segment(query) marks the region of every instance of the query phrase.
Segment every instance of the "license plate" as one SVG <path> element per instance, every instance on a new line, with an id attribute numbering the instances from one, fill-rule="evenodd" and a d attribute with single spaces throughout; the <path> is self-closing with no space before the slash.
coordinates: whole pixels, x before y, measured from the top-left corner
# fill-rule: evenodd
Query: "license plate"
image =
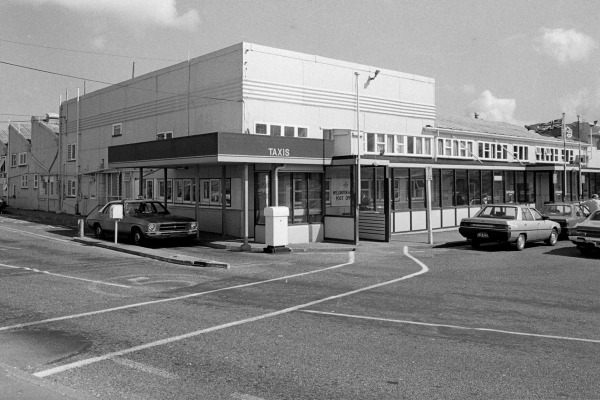
<path id="1" fill-rule="evenodd" d="M 488 233 L 484 232 L 479 232 L 478 234 L 477 232 L 477 237 L 482 238 L 489 238 Z"/>

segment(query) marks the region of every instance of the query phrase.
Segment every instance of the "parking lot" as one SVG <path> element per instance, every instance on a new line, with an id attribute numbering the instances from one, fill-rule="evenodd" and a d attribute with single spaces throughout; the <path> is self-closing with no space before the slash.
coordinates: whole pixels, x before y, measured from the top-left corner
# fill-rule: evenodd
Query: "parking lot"
<path id="1" fill-rule="evenodd" d="M 583 258 L 569 241 L 561 241 L 554 247 L 532 243 L 522 252 L 491 244 L 476 250 L 465 244 L 433 247 L 414 237 L 395 238 L 391 244 L 364 243 L 354 251 L 305 251 L 274 255 L 185 246 L 181 251 L 229 264 L 229 268 L 203 268 L 160 261 L 75 242 L 67 230 L 57 226 L 20 222 L 0 216 L 0 299 L 2 303 L 0 337 L 4 363 L 36 378 L 97 398 L 309 399 L 484 398 L 593 398 L 600 389 L 597 381 L 600 338 L 598 334 L 597 257 Z"/>

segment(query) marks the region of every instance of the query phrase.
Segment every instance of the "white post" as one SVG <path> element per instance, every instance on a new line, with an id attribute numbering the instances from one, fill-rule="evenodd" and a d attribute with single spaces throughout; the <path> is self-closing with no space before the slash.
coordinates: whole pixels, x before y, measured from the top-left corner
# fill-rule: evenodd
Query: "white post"
<path id="1" fill-rule="evenodd" d="M 426 166 L 426 192 L 427 204 L 426 219 L 428 234 L 428 244 L 433 244 L 432 224 L 431 221 L 432 207 L 431 196 L 432 166 Z"/>
<path id="2" fill-rule="evenodd" d="M 114 236 L 114 243 L 117 244 L 118 240 L 118 219 L 115 219 L 115 223 Z"/>
<path id="3" fill-rule="evenodd" d="M 356 98 L 356 103 L 357 145 L 357 165 L 356 188 L 357 194 L 356 192 L 355 223 L 355 244 L 358 245 L 359 243 L 359 214 L 361 198 L 361 148 L 360 125 L 360 113 L 359 90 L 358 78 L 360 74 L 357 72 L 355 72 Z"/>

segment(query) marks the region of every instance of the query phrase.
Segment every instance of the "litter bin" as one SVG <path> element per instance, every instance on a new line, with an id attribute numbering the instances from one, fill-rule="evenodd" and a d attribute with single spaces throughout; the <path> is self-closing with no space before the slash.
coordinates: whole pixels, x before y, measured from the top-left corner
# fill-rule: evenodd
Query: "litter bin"
<path id="1" fill-rule="evenodd" d="M 288 242 L 288 226 L 287 222 L 289 214 L 289 209 L 286 207 L 267 207 L 264 209 L 265 221 L 265 241 L 267 245 L 264 251 L 270 253 L 291 251 L 287 248 Z"/>

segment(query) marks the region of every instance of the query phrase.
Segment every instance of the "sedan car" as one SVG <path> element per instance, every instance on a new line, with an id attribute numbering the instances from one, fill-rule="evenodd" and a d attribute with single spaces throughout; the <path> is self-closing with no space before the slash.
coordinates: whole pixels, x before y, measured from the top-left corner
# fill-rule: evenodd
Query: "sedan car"
<path id="1" fill-rule="evenodd" d="M 547 218 L 560 224 L 561 228 L 561 234 L 568 236 L 576 231 L 575 226 L 579 223 L 584 221 L 589 215 L 587 207 L 578 203 L 570 203 L 559 202 L 555 203 L 548 203 L 543 206 L 540 211 L 543 216 L 547 216 Z"/>
<path id="2" fill-rule="evenodd" d="M 594 250 L 600 248 L 600 211 L 594 211 L 587 219 L 576 226 L 576 231 L 569 236 L 569 240 L 579 249 L 582 255 L 590 255 Z"/>
<path id="3" fill-rule="evenodd" d="M 468 240 L 474 248 L 478 248 L 481 243 L 491 242 L 508 243 L 514 243 L 519 251 L 524 249 L 526 242 L 545 241 L 548 245 L 555 246 L 561 231 L 560 225 L 544 216 L 534 208 L 520 204 L 491 204 L 484 206 L 474 217 L 462 219 L 459 229 L 459 233 Z"/>
<path id="4" fill-rule="evenodd" d="M 118 234 L 128 235 L 136 245 L 141 245 L 148 239 L 156 239 L 179 238 L 193 239 L 197 236 L 198 228 L 197 222 L 192 218 L 171 214 L 160 201 L 152 200 L 139 200 L 124 200 L 112 201 L 93 211 L 86 217 L 86 223 L 94 232 L 96 237 L 103 238 L 107 232 L 114 234 L 115 228 L 115 219 L 111 218 L 111 209 L 117 205 L 123 205 L 123 218 L 118 221 Z"/>

